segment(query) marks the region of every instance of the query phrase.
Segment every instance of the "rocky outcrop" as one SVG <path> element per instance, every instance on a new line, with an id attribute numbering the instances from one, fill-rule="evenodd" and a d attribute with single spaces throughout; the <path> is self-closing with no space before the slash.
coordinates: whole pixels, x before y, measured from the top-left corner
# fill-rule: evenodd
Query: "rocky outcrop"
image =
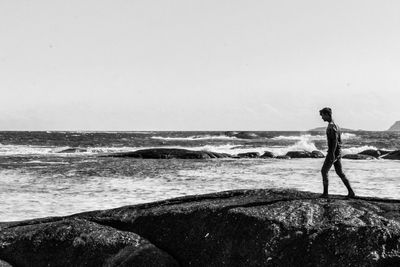
<path id="1" fill-rule="evenodd" d="M 387 131 L 400 131 L 400 121 L 396 121 Z"/>
<path id="2" fill-rule="evenodd" d="M 390 153 L 390 151 L 383 150 L 367 149 L 369 150 L 365 150 L 359 153 L 358 154 L 370 156 L 377 158 L 378 158 L 383 155 Z"/>
<path id="3" fill-rule="evenodd" d="M 72 218 L 51 222 L 45 222 L 39 223 L 31 222 L 14 225 L 2 226 L 0 236 L 0 258 L 15 266 L 132 266 L 178 266 L 177 262 L 170 256 L 156 247 L 152 244 L 135 233 L 120 231 L 114 228 L 102 225 L 82 219 L 76 218 Z"/>
<path id="4" fill-rule="evenodd" d="M 259 158 L 260 156 L 261 155 L 257 152 L 249 152 L 245 153 L 239 153 L 237 156 L 240 158 Z"/>
<path id="5" fill-rule="evenodd" d="M 217 158 L 221 158 L 232 157 L 228 154 L 220 153 L 205 151 L 196 151 L 184 149 L 160 148 L 156 148 L 152 149 L 146 149 L 129 152 L 117 153 L 105 155 L 103 156 L 110 157 L 125 157 L 132 158 L 153 159 L 204 159 Z"/>
<path id="6" fill-rule="evenodd" d="M 391 152 L 381 157 L 381 158 L 386 159 L 396 160 L 400 160 L 400 150 L 396 150 L 396 151 Z"/>
<path id="7" fill-rule="evenodd" d="M 345 154 L 347 155 L 343 155 L 342 158 L 344 159 L 361 160 L 367 160 L 376 159 L 374 158 L 376 157 L 362 154 Z"/>
<path id="8" fill-rule="evenodd" d="M 83 213 L 64 218 L 51 218 L 44 222 L 33 221 L 14 224 L 1 224 L 0 251 L 0 259 L 16 265 L 15 260 L 23 261 L 40 247 L 52 255 L 57 255 L 59 261 L 66 261 L 70 251 L 64 248 L 66 255 L 53 254 L 55 241 L 44 238 L 39 243 L 36 235 L 23 228 L 30 224 L 41 224 L 54 225 L 55 229 L 50 232 L 57 240 L 74 240 L 84 230 L 72 235 L 54 234 L 63 220 L 73 220 L 91 222 L 87 227 L 105 227 L 106 233 L 114 231 L 123 236 L 133 232 L 132 243 L 137 243 L 138 235 L 144 238 L 173 257 L 182 266 L 400 266 L 400 201 L 370 198 L 347 199 L 341 196 L 332 196 L 328 199 L 318 198 L 319 194 L 289 190 L 238 190 L 205 195 L 198 195 L 108 210 Z M 103 238 L 119 244 L 126 242 L 124 238 Z M 107 255 L 120 254 L 121 247 L 114 245 L 115 249 Z M 21 245 L 9 245 L 10 240 L 25 240 Z M 68 247 L 61 241 L 57 243 L 63 248 Z M 10 233 L 4 239 L 4 229 Z M 81 247 L 82 253 L 91 247 Z M 50 255 L 47 260 L 56 260 Z M 87 230 L 85 234 L 90 234 L 93 230 Z M 77 266 L 84 265 L 82 260 Z M 22 250 L 26 253 L 15 253 Z M 83 241 L 75 241 L 78 245 Z M 103 262 L 111 262 L 107 258 Z M 100 254 L 99 258 L 107 257 Z M 129 254 L 130 249 L 124 251 Z"/>
<path id="9" fill-rule="evenodd" d="M 261 158 L 274 158 L 275 156 L 272 152 L 268 151 L 266 151 L 262 154 L 264 155 L 261 155 Z"/>
<path id="10" fill-rule="evenodd" d="M 322 152 L 318 151 L 311 151 L 313 152 L 305 151 L 290 151 L 288 152 L 287 152 L 286 156 L 292 158 L 323 158 L 324 156 Z"/>

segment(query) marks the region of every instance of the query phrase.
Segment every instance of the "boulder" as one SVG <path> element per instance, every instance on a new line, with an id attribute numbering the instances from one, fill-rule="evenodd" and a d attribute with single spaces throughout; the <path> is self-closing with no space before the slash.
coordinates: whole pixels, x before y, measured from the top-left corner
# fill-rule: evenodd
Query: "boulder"
<path id="1" fill-rule="evenodd" d="M 386 159 L 396 160 L 400 160 L 400 150 L 395 150 L 397 151 L 393 151 L 381 157 L 381 158 Z"/>
<path id="2" fill-rule="evenodd" d="M 368 149 L 369 150 L 365 150 L 357 154 L 359 154 L 366 155 L 375 157 L 376 158 L 377 158 L 386 154 L 390 153 L 391 151 L 382 150 Z"/>
<path id="3" fill-rule="evenodd" d="M 0 267 L 12 267 L 12 265 L 4 261 L 0 260 Z"/>
<path id="4" fill-rule="evenodd" d="M 291 158 L 322 158 L 325 156 L 319 151 L 311 151 L 313 152 L 305 151 L 290 151 L 285 155 Z"/>
<path id="5" fill-rule="evenodd" d="M 202 159 L 219 158 L 223 158 L 230 157 L 230 155 L 223 153 L 218 153 L 206 151 L 195 151 L 184 149 L 162 148 L 156 148 L 152 149 L 147 149 L 139 150 L 131 152 L 115 153 L 102 156 L 111 157 L 125 157 L 132 158 L 153 159 Z"/>
<path id="6" fill-rule="evenodd" d="M 345 154 L 347 155 L 343 155 L 342 158 L 344 159 L 361 160 L 367 160 L 376 159 L 374 158 L 376 157 L 362 154 Z"/>
<path id="7" fill-rule="evenodd" d="M 263 155 L 261 155 L 261 158 L 274 158 L 275 156 L 272 152 L 268 151 L 265 151 Z"/>
<path id="8" fill-rule="evenodd" d="M 372 198 L 363 198 L 347 199 L 343 196 L 332 196 L 328 199 L 318 198 L 319 194 L 289 190 L 238 190 L 206 195 L 186 197 L 104 211 L 98 211 L 80 214 L 76 216 L 124 231 L 136 232 L 167 252 L 177 260 L 181 266 L 400 266 L 400 201 Z"/>
<path id="9" fill-rule="evenodd" d="M 291 159 L 289 156 L 285 155 L 280 155 L 275 158 L 277 159 Z"/>
<path id="10" fill-rule="evenodd" d="M 237 156 L 240 158 L 258 158 L 260 157 L 260 153 L 256 152 L 249 152 L 245 153 L 239 153 Z"/>
<path id="11" fill-rule="evenodd" d="M 29 222 L 16 225 L 2 226 L 0 234 L 0 258 L 15 266 L 135 266 L 178 266 L 177 262 L 169 255 L 156 247 L 148 241 L 136 234 L 131 232 L 120 231 L 114 228 L 102 225 L 82 219 L 76 218 L 64 219 L 49 222 Z"/>

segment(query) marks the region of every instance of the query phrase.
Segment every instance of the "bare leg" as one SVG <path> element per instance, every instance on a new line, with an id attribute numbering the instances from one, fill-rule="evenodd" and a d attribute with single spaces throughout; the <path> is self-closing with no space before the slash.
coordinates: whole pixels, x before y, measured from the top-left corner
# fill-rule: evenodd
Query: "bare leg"
<path id="1" fill-rule="evenodd" d="M 346 187 L 348 191 L 348 197 L 354 197 L 355 195 L 355 194 L 351 186 L 349 181 L 344 173 L 342 169 L 341 159 L 340 158 L 336 160 L 334 164 L 335 170 L 338 176 L 339 176 Z"/>
<path id="2" fill-rule="evenodd" d="M 322 167 L 321 171 L 323 182 L 323 195 L 322 193 L 321 197 L 328 197 L 328 192 L 329 184 L 328 173 L 332 165 L 332 161 L 330 158 L 326 158 Z"/>

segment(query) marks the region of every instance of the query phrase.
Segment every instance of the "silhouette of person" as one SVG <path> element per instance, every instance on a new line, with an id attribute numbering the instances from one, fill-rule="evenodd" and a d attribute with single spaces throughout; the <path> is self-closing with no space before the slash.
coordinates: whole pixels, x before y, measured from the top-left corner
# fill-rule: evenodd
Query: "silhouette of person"
<path id="1" fill-rule="evenodd" d="M 319 111 L 321 116 L 324 121 L 328 122 L 328 125 L 326 131 L 328 147 L 328 151 L 323 165 L 321 171 L 322 176 L 323 180 L 323 193 L 320 197 L 328 197 L 328 190 L 329 184 L 328 173 L 330 169 L 333 165 L 337 174 L 341 179 L 348 191 L 348 197 L 355 197 L 355 194 L 351 186 L 349 181 L 344 173 L 342 169 L 341 158 L 341 144 L 342 146 L 341 133 L 340 128 L 335 124 L 333 120 L 331 108 L 325 107 Z"/>

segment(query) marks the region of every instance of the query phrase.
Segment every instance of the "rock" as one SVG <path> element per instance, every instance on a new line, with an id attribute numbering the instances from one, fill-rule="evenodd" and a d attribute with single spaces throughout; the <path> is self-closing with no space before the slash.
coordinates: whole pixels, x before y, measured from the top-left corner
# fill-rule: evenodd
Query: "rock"
<path id="1" fill-rule="evenodd" d="M 146 149 L 129 152 L 117 153 L 105 155 L 107 157 L 127 157 L 132 158 L 155 159 L 202 159 L 219 158 L 223 158 L 230 157 L 230 155 L 223 153 L 218 153 L 206 151 L 195 151 L 183 149 L 161 148 L 156 148 L 152 149 Z"/>
<path id="2" fill-rule="evenodd" d="M 322 158 L 325 156 L 319 151 L 314 151 L 310 152 L 306 151 L 290 151 L 285 155 L 291 158 Z"/>
<path id="3" fill-rule="evenodd" d="M 120 231 L 113 228 L 78 218 L 70 218 L 51 222 L 37 223 L 32 222 L 15 226 L 2 227 L 0 235 L 0 258 L 16 266 L 134 266 L 178 266 L 177 262 L 170 256 L 156 247 L 152 244 L 135 233 Z"/>
<path id="4" fill-rule="evenodd" d="M 237 156 L 240 158 L 259 158 L 260 156 L 261 155 L 257 152 L 250 152 L 246 153 L 239 153 Z"/>
<path id="5" fill-rule="evenodd" d="M 400 121 L 396 121 L 387 131 L 400 131 Z"/>
<path id="6" fill-rule="evenodd" d="M 371 149 L 367 149 L 369 150 L 365 150 L 357 154 L 359 154 L 373 156 L 373 157 L 378 158 L 391 152 L 393 151 L 382 150 L 378 149 L 379 150 Z"/>
<path id="7" fill-rule="evenodd" d="M 312 157 L 315 158 L 324 158 L 325 156 L 321 151 L 315 150 L 311 152 Z"/>
<path id="8" fill-rule="evenodd" d="M 381 158 L 386 159 L 396 160 L 400 160 L 400 150 L 395 150 L 397 151 L 393 151 L 381 157 Z"/>
<path id="9" fill-rule="evenodd" d="M 361 160 L 368 160 L 375 159 L 375 157 L 367 155 L 361 154 L 345 154 L 347 155 L 343 155 L 342 158 L 344 159 Z"/>
<path id="10" fill-rule="evenodd" d="M 87 149 L 79 148 L 67 148 L 69 149 L 65 149 L 61 151 L 56 152 L 58 153 L 78 153 L 87 152 Z"/>
<path id="11" fill-rule="evenodd" d="M 285 155 L 280 155 L 275 158 L 277 159 L 291 159 L 289 156 Z"/>
<path id="12" fill-rule="evenodd" d="M 181 266 L 396 266 L 400 266 L 400 201 L 370 198 L 347 199 L 341 196 L 332 196 L 328 199 L 318 198 L 319 194 L 289 190 L 238 190 L 206 195 L 186 197 L 152 203 L 126 207 L 105 211 L 98 211 L 80 214 L 76 216 L 125 231 L 135 232 L 149 240 L 175 257 Z"/>
<path id="13" fill-rule="evenodd" d="M 267 151 L 266 150 L 262 156 L 261 154 L 261 158 L 273 158 L 276 156 L 271 152 Z"/>

